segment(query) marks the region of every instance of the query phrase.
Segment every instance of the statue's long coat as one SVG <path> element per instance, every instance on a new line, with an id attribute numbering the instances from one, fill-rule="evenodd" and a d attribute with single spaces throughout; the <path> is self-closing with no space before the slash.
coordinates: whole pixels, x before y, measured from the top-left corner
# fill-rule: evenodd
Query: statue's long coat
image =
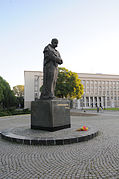
<path id="1" fill-rule="evenodd" d="M 43 76 L 44 74 L 43 79 L 43 88 L 41 94 L 41 100 L 42 98 L 45 99 L 54 98 L 54 92 L 56 84 L 58 73 L 58 64 L 61 64 L 62 62 L 62 60 L 59 52 L 54 48 L 53 48 L 51 44 L 50 44 L 46 46 L 43 52 L 44 54 L 44 63 Z"/>

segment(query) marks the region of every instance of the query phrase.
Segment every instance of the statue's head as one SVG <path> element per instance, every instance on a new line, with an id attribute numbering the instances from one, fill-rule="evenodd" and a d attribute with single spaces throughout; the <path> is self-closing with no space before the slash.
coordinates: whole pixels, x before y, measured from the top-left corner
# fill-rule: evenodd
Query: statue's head
<path id="1" fill-rule="evenodd" d="M 51 43 L 54 48 L 56 48 L 58 45 L 58 41 L 55 37 L 54 39 L 52 39 Z"/>

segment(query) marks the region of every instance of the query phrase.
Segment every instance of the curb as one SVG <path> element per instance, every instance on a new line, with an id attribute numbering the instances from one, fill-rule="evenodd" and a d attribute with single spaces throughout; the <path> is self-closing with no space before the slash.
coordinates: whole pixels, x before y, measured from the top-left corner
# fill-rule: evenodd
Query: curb
<path id="1" fill-rule="evenodd" d="M 36 145 L 42 145 L 46 146 L 51 145 L 61 145 L 77 143 L 87 141 L 94 138 L 95 137 L 99 134 L 99 131 L 95 129 L 96 130 L 94 130 L 90 132 L 88 132 L 88 134 L 83 133 L 82 136 L 80 132 L 76 135 L 78 136 L 73 136 L 60 138 L 50 137 L 29 137 L 25 136 L 17 135 L 13 133 L 8 130 L 1 132 L 1 138 L 11 142 L 19 143 L 19 144 Z M 49 133 L 50 135 L 50 132 Z"/>

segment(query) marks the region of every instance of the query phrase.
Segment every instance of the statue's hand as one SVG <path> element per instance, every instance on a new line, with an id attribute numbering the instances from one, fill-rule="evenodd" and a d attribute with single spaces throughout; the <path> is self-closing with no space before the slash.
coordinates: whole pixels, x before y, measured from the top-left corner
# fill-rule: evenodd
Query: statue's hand
<path id="1" fill-rule="evenodd" d="M 62 64 L 63 62 L 62 58 L 59 62 L 59 64 Z"/>
<path id="2" fill-rule="evenodd" d="M 63 64 L 63 60 L 61 60 L 61 64 Z"/>

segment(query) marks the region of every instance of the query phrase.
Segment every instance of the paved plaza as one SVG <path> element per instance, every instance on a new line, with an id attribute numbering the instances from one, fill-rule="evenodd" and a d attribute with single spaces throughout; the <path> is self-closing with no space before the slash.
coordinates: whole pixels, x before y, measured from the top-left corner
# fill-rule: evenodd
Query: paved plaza
<path id="1" fill-rule="evenodd" d="M 14 143 L 9 142 L 4 140 L 0 138 L 0 179 L 103 179 L 119 179 L 119 112 L 113 112 L 104 112 L 100 113 L 96 116 L 71 116 L 72 125 L 78 127 L 79 125 L 94 126 L 100 130 L 100 134 L 96 137 L 88 141 L 74 144 L 62 145 L 51 146 L 25 145 Z M 21 115 L 23 116 L 1 117 L 0 120 L 0 131 L 8 128 L 12 128 L 26 126 L 30 125 L 30 115 Z"/>

